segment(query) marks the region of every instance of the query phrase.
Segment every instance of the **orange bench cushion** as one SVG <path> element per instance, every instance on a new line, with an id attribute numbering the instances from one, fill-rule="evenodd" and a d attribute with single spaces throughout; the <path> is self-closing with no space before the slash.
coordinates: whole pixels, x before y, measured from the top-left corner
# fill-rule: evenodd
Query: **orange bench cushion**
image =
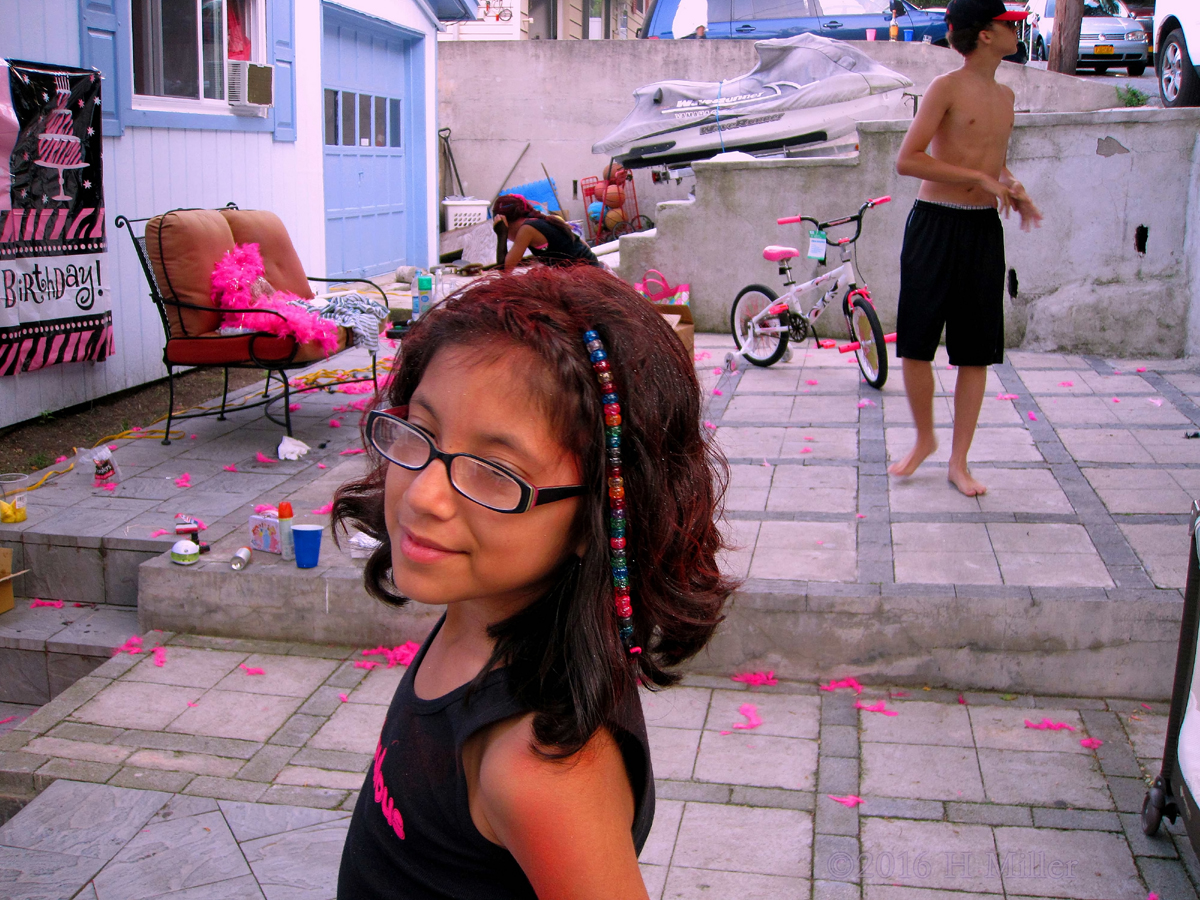
<path id="1" fill-rule="evenodd" d="M 227 222 L 236 244 L 258 243 L 265 266 L 265 278 L 277 290 L 288 291 L 304 299 L 312 299 L 314 294 L 307 279 L 302 265 L 282 220 L 273 212 L 261 210 L 220 209 L 219 213 Z"/>
<path id="2" fill-rule="evenodd" d="M 218 328 L 222 317 L 211 298 L 213 268 L 223 255 L 235 247 L 234 237 L 224 217 L 216 211 L 195 209 L 173 211 L 153 218 L 147 223 L 145 231 L 147 252 L 166 303 L 165 308 L 173 339 L 213 332 Z M 213 311 L 172 306 L 172 300 L 209 308 Z"/>

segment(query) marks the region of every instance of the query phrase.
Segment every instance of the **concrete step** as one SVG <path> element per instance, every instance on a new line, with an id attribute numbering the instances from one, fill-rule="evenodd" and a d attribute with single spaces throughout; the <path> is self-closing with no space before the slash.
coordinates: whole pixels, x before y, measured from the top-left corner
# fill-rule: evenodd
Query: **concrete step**
<path id="1" fill-rule="evenodd" d="M 30 608 L 28 599 L 20 599 L 14 609 L 0 615 L 0 702 L 41 705 L 47 703 L 80 678 L 90 673 L 113 655 L 114 648 L 123 644 L 131 635 L 139 633 L 136 610 L 126 607 L 64 604 L 62 608 L 46 607 Z"/>
<path id="2" fill-rule="evenodd" d="M 1182 606 L 1179 591 L 923 585 L 896 585 L 749 581 L 733 596 L 714 642 L 687 667 L 694 673 L 725 676 L 736 671 L 773 669 L 779 677 L 802 681 L 854 675 L 866 681 L 962 689 L 1057 693 L 1085 697 L 1170 698 Z M 140 628 L 188 631 L 227 637 L 368 646 L 423 639 L 442 610 L 438 607 L 391 608 L 364 595 L 360 565 L 335 555 L 328 566 L 305 571 L 261 553 L 245 570 L 235 572 L 215 546 L 211 559 L 186 569 L 159 557 L 140 566 Z"/>

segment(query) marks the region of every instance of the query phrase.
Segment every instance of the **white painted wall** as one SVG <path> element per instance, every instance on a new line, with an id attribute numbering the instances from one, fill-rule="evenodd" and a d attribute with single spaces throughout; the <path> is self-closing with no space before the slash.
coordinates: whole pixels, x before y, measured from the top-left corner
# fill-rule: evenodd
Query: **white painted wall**
<path id="1" fill-rule="evenodd" d="M 320 0 L 295 0 L 297 141 L 277 142 L 270 133 L 242 133 L 126 126 L 124 136 L 104 138 L 104 175 L 108 244 L 107 276 L 111 289 L 116 354 L 103 361 L 54 366 L 35 372 L 0 378 L 0 428 L 164 377 L 162 328 L 127 233 L 111 224 L 118 213 L 137 219 L 180 207 L 219 207 L 232 200 L 243 208 L 273 209 L 284 221 L 305 269 L 312 274 L 325 274 L 325 229 L 323 183 L 323 115 L 320 66 L 322 35 Z M 80 66 L 78 6 L 74 0 L 0 0 L 0 57 Z M 437 253 L 436 120 L 436 24 L 415 0 L 349 0 L 344 6 L 425 34 L 427 211 L 425 221 L 429 251 Z"/>

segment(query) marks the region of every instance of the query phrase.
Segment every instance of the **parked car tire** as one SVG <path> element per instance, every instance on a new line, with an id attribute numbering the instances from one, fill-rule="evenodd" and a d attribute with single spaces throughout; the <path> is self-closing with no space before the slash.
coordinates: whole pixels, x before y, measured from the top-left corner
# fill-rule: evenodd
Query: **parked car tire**
<path id="1" fill-rule="evenodd" d="M 1183 33 L 1180 29 L 1176 29 L 1169 34 L 1164 41 L 1160 51 L 1158 73 L 1160 93 L 1164 107 L 1172 108 L 1200 106 L 1200 77 L 1191 63 Z"/>
<path id="2" fill-rule="evenodd" d="M 1136 63 L 1134 64 L 1130 64 L 1127 68 L 1128 76 L 1137 77 L 1144 75 L 1147 67 L 1146 63 Z"/>

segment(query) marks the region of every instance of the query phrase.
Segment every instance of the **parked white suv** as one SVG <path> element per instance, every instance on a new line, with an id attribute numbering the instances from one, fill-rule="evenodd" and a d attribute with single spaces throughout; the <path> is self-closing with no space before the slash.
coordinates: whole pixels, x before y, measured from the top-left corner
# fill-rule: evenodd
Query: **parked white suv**
<path id="1" fill-rule="evenodd" d="M 1157 0 L 1155 8 L 1155 66 L 1164 107 L 1200 106 L 1200 0 Z"/>
<path id="2" fill-rule="evenodd" d="M 1149 53 L 1147 35 L 1122 0 L 1084 0 L 1077 65 L 1079 69 L 1093 69 L 1101 75 L 1111 68 L 1125 68 L 1131 76 L 1141 76 L 1151 62 Z M 1046 60 L 1053 31 L 1057 0 L 1029 0 L 1025 6 L 1031 13 L 1031 59 Z"/>

